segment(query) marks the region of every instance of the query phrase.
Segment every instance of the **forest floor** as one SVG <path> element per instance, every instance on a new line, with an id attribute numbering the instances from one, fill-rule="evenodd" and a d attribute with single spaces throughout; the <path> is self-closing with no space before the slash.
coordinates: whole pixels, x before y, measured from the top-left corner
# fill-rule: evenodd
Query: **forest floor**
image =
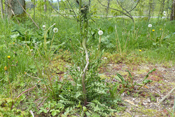
<path id="1" fill-rule="evenodd" d="M 175 91 L 170 92 L 175 86 L 175 66 L 174 66 L 170 63 L 167 65 L 163 64 L 143 63 L 139 63 L 135 64 L 133 63 L 129 64 L 121 63 L 123 62 L 116 64 L 107 64 L 106 67 L 101 68 L 104 70 L 100 73 L 104 75 L 101 77 L 106 77 L 113 80 L 115 83 L 115 79 L 113 78 L 116 74 L 117 73 L 121 74 L 124 78 L 128 78 L 128 73 L 126 69 L 130 71 L 133 77 L 133 82 L 140 83 L 141 83 L 144 78 L 149 71 L 155 68 L 157 70 L 153 72 L 149 75 L 148 79 L 154 81 L 144 86 L 140 89 L 139 90 L 135 89 L 131 92 L 126 92 L 122 93 L 122 100 L 124 100 L 124 105 L 126 108 L 123 112 L 119 114 L 119 116 L 126 117 L 155 117 L 167 117 L 171 116 L 172 117 L 173 111 L 174 101 Z M 158 103 L 169 93 L 170 93 L 160 104 Z"/>
<path id="2" fill-rule="evenodd" d="M 121 105 L 124 109 L 119 113 L 116 114 L 120 117 L 173 117 L 173 109 L 175 98 L 175 93 L 174 89 L 171 93 L 171 89 L 175 88 L 175 66 L 173 63 L 169 62 L 160 63 L 154 62 L 149 62 L 142 58 L 137 57 L 133 57 L 127 58 L 126 56 L 122 57 L 118 57 L 118 55 L 114 55 L 106 57 L 102 57 L 102 63 L 103 63 L 99 69 L 99 76 L 103 79 L 104 79 L 108 82 L 110 82 L 115 83 L 115 82 L 119 83 L 115 78 L 117 73 L 119 73 L 126 80 L 128 80 L 129 76 L 128 72 L 125 70 L 129 70 L 131 74 L 133 79 L 133 83 L 142 83 L 143 80 L 148 73 L 150 71 L 154 69 L 156 69 L 156 70 L 149 74 L 148 78 L 146 79 L 152 80 L 152 82 L 145 85 L 138 90 L 138 86 L 134 87 L 132 91 L 124 91 L 121 95 L 121 97 L 123 101 Z M 63 72 L 60 72 L 56 74 L 63 74 Z M 54 60 L 53 64 L 57 66 Z M 57 61 L 59 64 L 60 65 L 60 61 Z M 166 95 L 170 93 L 170 95 Z M 165 98 L 164 100 L 161 99 Z"/>

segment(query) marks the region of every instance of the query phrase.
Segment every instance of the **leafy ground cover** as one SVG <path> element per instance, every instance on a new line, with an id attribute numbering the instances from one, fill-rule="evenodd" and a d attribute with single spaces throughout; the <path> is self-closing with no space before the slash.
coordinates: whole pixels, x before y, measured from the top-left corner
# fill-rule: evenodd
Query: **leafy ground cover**
<path id="1" fill-rule="evenodd" d="M 30 116 L 33 114 L 39 116 L 88 116 L 96 117 L 101 116 L 173 116 L 174 99 L 173 92 L 158 105 L 158 104 L 170 91 L 174 87 L 174 83 L 173 79 L 175 75 L 174 66 L 174 35 L 174 22 L 164 21 L 160 22 L 153 20 L 151 22 L 136 20 L 135 24 L 127 19 L 99 19 L 94 18 L 94 21 L 89 21 L 90 23 L 87 44 L 89 59 L 89 66 L 87 70 L 86 80 L 85 80 L 87 95 L 83 93 L 82 75 L 84 72 L 84 66 L 86 66 L 86 60 L 84 50 L 81 45 L 79 29 L 77 21 L 70 19 L 59 18 L 59 21 L 56 17 L 52 18 L 45 16 L 46 21 L 36 21 L 40 25 L 40 29 L 36 29 L 32 22 L 28 21 L 19 24 L 14 21 L 5 20 L 1 22 L 0 35 L 0 85 L 2 90 L 0 90 L 0 115 L 5 117 L 12 116 Z M 103 35 L 98 35 L 99 30 L 103 31 Z M 152 24 L 152 27 L 148 27 L 148 24 Z M 99 44 L 99 39 L 102 42 Z"/>

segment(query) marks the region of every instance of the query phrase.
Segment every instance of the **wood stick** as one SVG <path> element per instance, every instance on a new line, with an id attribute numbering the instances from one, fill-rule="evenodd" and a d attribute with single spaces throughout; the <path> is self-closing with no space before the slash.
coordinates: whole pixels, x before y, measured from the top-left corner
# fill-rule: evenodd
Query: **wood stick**
<path id="1" fill-rule="evenodd" d="M 164 101 L 168 96 L 169 98 L 169 95 L 175 90 L 175 86 L 170 92 L 159 101 L 158 105 Z"/>

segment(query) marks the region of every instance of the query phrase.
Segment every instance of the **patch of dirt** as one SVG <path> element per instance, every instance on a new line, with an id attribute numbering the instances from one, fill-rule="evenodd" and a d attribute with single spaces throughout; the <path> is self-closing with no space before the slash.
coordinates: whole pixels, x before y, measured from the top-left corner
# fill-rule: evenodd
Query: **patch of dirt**
<path id="1" fill-rule="evenodd" d="M 160 104 L 159 105 L 160 100 L 166 96 L 175 86 L 175 66 L 168 66 L 168 67 L 162 64 L 146 64 L 142 63 L 141 65 L 118 63 L 120 64 L 107 64 L 106 66 L 102 66 L 100 70 L 100 73 L 102 78 L 107 78 L 109 82 L 110 81 L 115 82 L 119 82 L 113 77 L 118 73 L 124 77 L 126 80 L 129 76 L 127 70 L 125 69 L 129 70 L 133 77 L 133 81 L 137 83 L 141 83 L 149 71 L 155 68 L 156 70 L 151 73 L 147 79 L 154 81 L 144 86 L 140 89 L 132 92 L 125 92 L 121 94 L 122 98 L 124 101 L 126 107 L 127 107 L 125 111 L 122 113 L 120 113 L 120 116 L 124 116 L 129 117 L 129 116 L 140 117 L 161 117 L 170 116 L 171 113 L 167 111 L 169 110 L 172 112 L 174 104 L 174 99 L 175 91 L 174 91 Z"/>
<path id="2" fill-rule="evenodd" d="M 151 73 L 147 79 L 152 80 L 152 82 L 147 84 L 139 89 L 137 88 L 139 87 L 132 88 L 135 90 L 131 91 L 124 91 L 121 95 L 124 105 L 127 108 L 122 112 L 116 114 L 120 117 L 151 117 L 169 117 L 172 113 L 173 111 L 175 91 L 174 91 L 166 98 L 159 104 L 159 103 L 175 86 L 175 66 L 171 65 L 168 66 L 163 64 L 158 64 L 146 63 L 138 64 L 141 62 L 137 61 L 135 64 L 132 59 L 131 62 L 122 62 L 122 58 L 121 60 L 117 60 L 116 63 L 109 63 L 108 58 L 111 61 L 112 58 L 119 58 L 117 57 L 111 57 L 107 58 L 104 58 L 102 66 L 98 69 L 100 70 L 99 74 L 101 78 L 106 80 L 108 82 L 113 82 L 111 83 L 120 82 L 114 78 L 118 72 L 125 80 L 129 79 L 129 75 L 127 71 L 125 70 L 129 70 L 132 76 L 133 82 L 140 84 L 143 80 L 150 70 L 157 69 Z M 63 67 L 57 67 L 60 66 L 65 66 L 62 68 L 66 68 L 66 64 L 63 65 L 63 63 L 68 63 L 66 62 L 60 62 L 62 63 L 61 65 L 59 60 L 56 65 L 54 60 L 53 65 L 56 67 L 52 66 L 51 67 L 55 68 L 55 71 L 60 71 L 55 73 L 62 77 L 63 77 L 65 70 L 66 69 L 60 69 Z"/>

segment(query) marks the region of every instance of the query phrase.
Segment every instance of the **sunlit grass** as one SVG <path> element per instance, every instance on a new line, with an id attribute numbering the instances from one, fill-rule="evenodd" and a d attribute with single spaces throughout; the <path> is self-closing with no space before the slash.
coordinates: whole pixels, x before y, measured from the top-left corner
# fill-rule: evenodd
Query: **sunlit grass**
<path id="1" fill-rule="evenodd" d="M 82 41 L 78 39 L 80 35 L 78 31 L 79 29 L 77 23 L 79 21 L 72 19 L 67 19 L 60 17 L 55 17 L 51 18 L 48 16 L 44 17 L 45 20 L 37 20 L 38 15 L 36 18 L 36 22 L 40 27 L 42 29 L 37 29 L 31 21 L 27 21 L 19 24 L 16 21 L 6 20 L 0 22 L 1 27 L 0 28 L 0 81 L 1 89 L 0 94 L 2 94 L 15 99 L 22 92 L 31 87 L 36 86 L 34 91 L 30 91 L 33 93 L 26 99 L 20 99 L 23 101 L 29 99 L 34 100 L 37 98 L 30 98 L 33 97 L 42 97 L 43 101 L 46 97 L 57 96 L 53 90 L 55 86 L 53 82 L 59 79 L 58 76 L 54 76 L 50 70 L 61 69 L 59 62 L 53 62 L 59 64 L 55 68 L 51 68 L 50 64 L 55 55 L 63 55 L 58 59 L 63 59 L 65 63 L 72 60 L 72 58 L 68 58 L 64 59 L 67 53 L 71 54 L 67 57 L 74 57 L 73 59 L 78 59 L 78 56 L 82 54 L 81 48 L 80 46 Z M 111 56 L 111 62 L 116 60 L 112 60 L 117 58 L 116 63 L 123 61 L 127 64 L 127 63 L 132 62 L 138 63 L 143 62 L 162 63 L 172 61 L 174 62 L 175 54 L 174 46 L 175 42 L 175 35 L 174 33 L 175 27 L 172 26 L 175 22 L 163 21 L 159 22 L 155 20 L 149 21 L 151 22 L 136 20 L 134 25 L 134 23 L 128 19 L 112 18 L 114 19 L 96 19 L 94 18 L 90 25 L 87 43 L 88 48 L 90 52 L 90 58 L 91 56 L 91 52 L 99 47 L 99 50 L 104 50 L 105 57 L 109 59 Z M 42 26 L 45 25 L 45 28 L 54 25 L 52 24 L 56 23 L 52 28 L 45 33 Z M 22 37 L 19 37 L 18 33 L 12 30 L 17 30 L 22 33 Z M 98 35 L 99 29 L 104 35 Z M 152 27 L 148 27 L 148 24 L 152 24 Z M 30 108 L 34 108 L 33 104 Z M 99 38 L 100 40 L 100 47 L 99 44 Z M 77 60 L 78 62 L 80 63 L 82 62 Z M 56 32 L 58 33 L 54 33 L 53 30 Z M 42 84 L 37 84 L 39 82 Z"/>

